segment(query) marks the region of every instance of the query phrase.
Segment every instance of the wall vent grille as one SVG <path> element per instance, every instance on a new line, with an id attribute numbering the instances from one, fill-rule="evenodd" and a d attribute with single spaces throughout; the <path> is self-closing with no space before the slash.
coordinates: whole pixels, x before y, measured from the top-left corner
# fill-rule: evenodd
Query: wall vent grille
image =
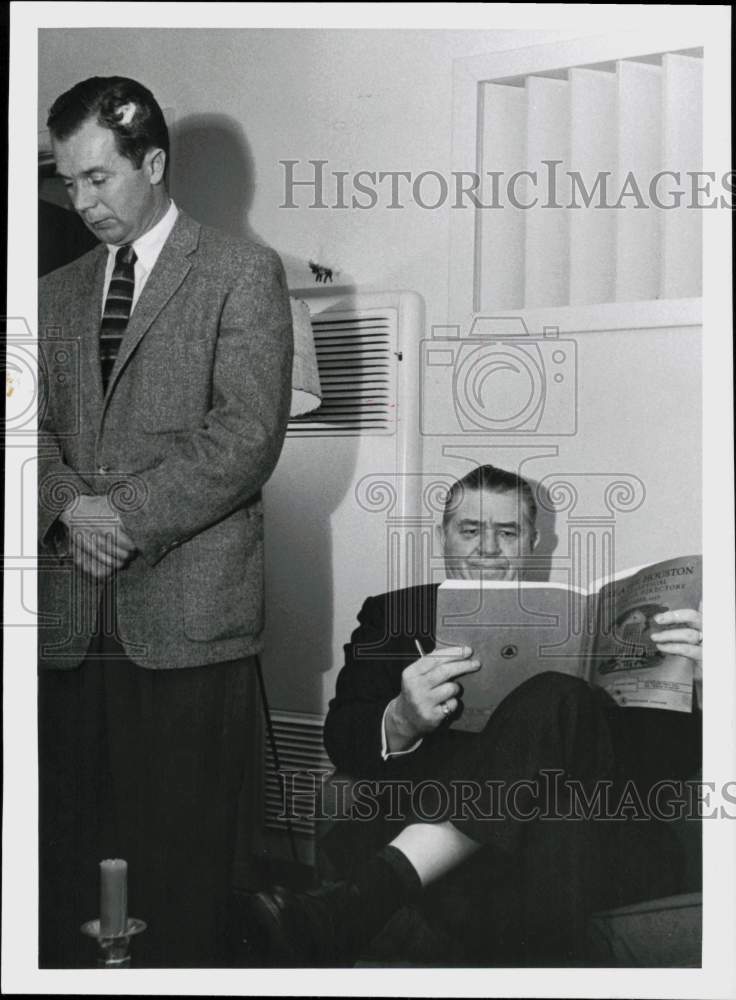
<path id="1" fill-rule="evenodd" d="M 394 309 L 372 312 L 346 312 L 312 316 L 312 322 L 320 380 L 323 394 L 322 405 L 310 414 L 290 421 L 288 431 L 289 436 L 355 436 L 392 434 L 395 426 L 397 317 Z"/>
<path id="2" fill-rule="evenodd" d="M 315 831 L 314 810 L 320 785 L 325 774 L 335 770 L 323 748 L 322 735 L 324 721 L 321 715 L 276 711 L 272 713 L 272 722 L 281 768 L 280 772 L 276 771 L 267 732 L 264 726 L 263 753 L 264 793 L 264 827 L 268 830 L 287 831 L 286 814 L 290 817 L 293 830 L 300 835 L 312 837 Z"/>

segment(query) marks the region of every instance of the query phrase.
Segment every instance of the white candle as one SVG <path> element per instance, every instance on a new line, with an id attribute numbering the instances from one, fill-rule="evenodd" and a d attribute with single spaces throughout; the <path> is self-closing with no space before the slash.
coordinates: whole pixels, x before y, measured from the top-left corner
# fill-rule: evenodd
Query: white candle
<path id="1" fill-rule="evenodd" d="M 108 859 L 100 862 L 100 936 L 105 937 L 111 937 L 124 933 L 127 928 L 127 862 L 122 859 Z"/>

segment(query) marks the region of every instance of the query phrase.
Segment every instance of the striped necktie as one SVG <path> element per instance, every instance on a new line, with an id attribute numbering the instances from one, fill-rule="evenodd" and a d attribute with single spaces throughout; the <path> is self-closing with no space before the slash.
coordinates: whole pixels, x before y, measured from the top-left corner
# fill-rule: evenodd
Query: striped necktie
<path id="1" fill-rule="evenodd" d="M 119 350 L 123 335 L 127 326 L 132 306 L 135 283 L 134 268 L 137 257 L 131 245 L 124 245 L 118 249 L 105 303 L 100 330 L 100 356 L 103 387 L 103 393 L 107 391 L 109 381 Z"/>

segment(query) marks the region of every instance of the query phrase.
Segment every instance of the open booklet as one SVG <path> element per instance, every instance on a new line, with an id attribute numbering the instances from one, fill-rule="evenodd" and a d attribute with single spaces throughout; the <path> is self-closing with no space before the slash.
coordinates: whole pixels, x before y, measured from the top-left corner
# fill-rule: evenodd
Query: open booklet
<path id="1" fill-rule="evenodd" d="M 693 662 L 687 657 L 661 654 L 649 637 L 651 632 L 664 630 L 652 618 L 662 611 L 699 607 L 702 591 L 702 558 L 695 555 L 673 559 L 597 581 L 588 592 L 552 582 L 446 580 L 438 589 L 436 628 L 437 645 L 469 645 L 481 663 L 481 670 L 462 677 L 464 713 L 451 726 L 462 730 L 479 731 L 505 696 L 530 677 L 545 671 L 556 671 L 580 677 L 606 690 L 620 706 L 648 707 L 683 712 L 693 711 Z"/>

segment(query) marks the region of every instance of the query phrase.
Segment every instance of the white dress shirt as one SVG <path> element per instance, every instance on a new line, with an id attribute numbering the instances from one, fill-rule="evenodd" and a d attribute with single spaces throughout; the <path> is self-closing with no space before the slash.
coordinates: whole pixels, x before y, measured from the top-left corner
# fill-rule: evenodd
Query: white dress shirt
<path id="1" fill-rule="evenodd" d="M 418 739 L 413 745 L 405 750 L 392 752 L 388 750 L 388 743 L 386 727 L 386 718 L 391 703 L 389 702 L 383 714 L 381 726 L 381 756 L 384 761 L 414 752 L 423 742 L 422 738 Z"/>
<path id="2" fill-rule="evenodd" d="M 165 243 L 173 228 L 179 213 L 174 201 L 170 200 L 168 209 L 162 218 L 149 230 L 132 243 L 137 258 L 134 268 L 135 283 L 131 311 L 132 312 Z M 102 313 L 115 264 L 116 253 L 121 247 L 107 244 L 108 254 L 102 300 Z"/>

